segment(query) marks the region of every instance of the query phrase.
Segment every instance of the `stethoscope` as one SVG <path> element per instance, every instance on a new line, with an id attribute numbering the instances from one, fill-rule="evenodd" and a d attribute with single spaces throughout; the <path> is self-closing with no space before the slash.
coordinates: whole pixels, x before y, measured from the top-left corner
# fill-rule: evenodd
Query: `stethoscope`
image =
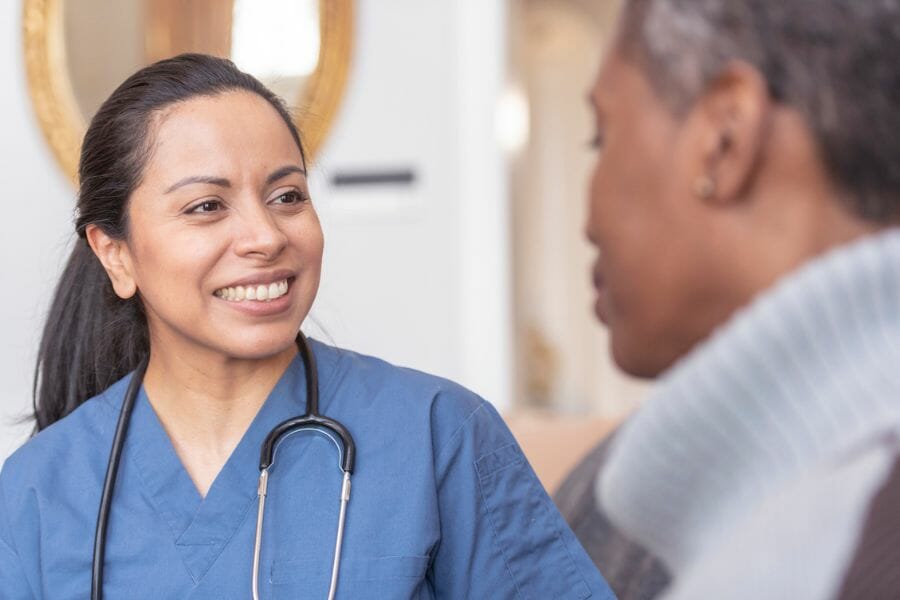
<path id="1" fill-rule="evenodd" d="M 351 477 L 354 466 L 356 448 L 349 431 L 339 422 L 318 413 L 318 382 L 315 358 L 304 335 L 300 333 L 296 340 L 304 365 L 306 377 L 307 407 L 303 415 L 285 421 L 276 426 L 267 436 L 261 447 L 259 469 L 257 524 L 256 528 L 252 570 L 252 598 L 258 600 L 259 565 L 262 541 L 262 531 L 269 472 L 273 465 L 277 445 L 284 436 L 305 430 L 310 430 L 326 436 L 336 445 L 340 456 L 339 467 L 343 474 L 340 498 L 340 507 L 328 599 L 333 600 L 336 591 L 347 506 L 350 497 Z M 149 362 L 149 357 L 145 357 L 137 367 L 127 389 L 117 424 L 103 487 L 96 528 L 93 557 L 91 599 L 98 600 L 102 599 L 102 586 L 107 527 L 119 464 L 131 414 Z"/>

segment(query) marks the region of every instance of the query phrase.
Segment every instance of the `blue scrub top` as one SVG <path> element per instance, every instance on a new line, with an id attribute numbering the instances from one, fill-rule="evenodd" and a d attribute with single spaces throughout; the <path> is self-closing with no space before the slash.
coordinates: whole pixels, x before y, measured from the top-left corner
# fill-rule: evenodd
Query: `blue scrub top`
<path id="1" fill-rule="evenodd" d="M 508 429 L 490 404 L 451 382 L 312 341 L 319 368 L 321 412 L 346 424 L 358 447 L 336 596 L 345 599 L 559 599 L 614 598 L 612 593 L 553 505 Z M 259 450 L 267 433 L 278 423 L 305 411 L 305 373 L 299 355 L 285 372 L 204 498 L 199 495 L 142 389 L 133 412 L 115 492 L 108 534 L 104 589 L 107 598 L 250 598 Z M 102 486 L 116 420 L 130 375 L 29 441 L 7 460 L 0 475 L 0 588 L 4 599 L 44 598 L 81 600 L 89 596 L 93 537 Z M 270 479 L 263 538 L 260 590 L 262 598 L 325 598 L 328 592 L 342 481 L 334 442 L 313 432 L 291 435 L 280 444 Z"/>

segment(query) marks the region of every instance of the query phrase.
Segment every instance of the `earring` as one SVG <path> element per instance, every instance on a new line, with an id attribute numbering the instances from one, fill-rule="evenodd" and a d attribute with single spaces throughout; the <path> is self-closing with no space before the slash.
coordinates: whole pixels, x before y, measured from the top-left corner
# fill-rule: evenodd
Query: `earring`
<path id="1" fill-rule="evenodd" d="M 697 179 L 694 184 L 694 193 L 696 198 L 703 201 L 708 201 L 712 200 L 716 192 L 716 184 L 713 178 L 708 175 L 704 175 Z"/>

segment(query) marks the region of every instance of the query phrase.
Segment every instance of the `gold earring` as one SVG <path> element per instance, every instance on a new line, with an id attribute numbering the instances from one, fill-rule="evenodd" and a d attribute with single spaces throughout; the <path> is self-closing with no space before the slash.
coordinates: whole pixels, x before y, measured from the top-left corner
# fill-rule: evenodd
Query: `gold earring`
<path id="1" fill-rule="evenodd" d="M 694 187 L 694 193 L 696 198 L 703 201 L 709 201 L 714 198 L 716 191 L 716 184 L 713 178 L 708 175 L 700 176 L 695 182 Z"/>

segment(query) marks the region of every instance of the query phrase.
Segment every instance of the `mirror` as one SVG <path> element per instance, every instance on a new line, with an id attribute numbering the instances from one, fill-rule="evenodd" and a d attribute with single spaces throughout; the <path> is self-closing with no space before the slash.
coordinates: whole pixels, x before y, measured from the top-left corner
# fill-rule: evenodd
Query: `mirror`
<path id="1" fill-rule="evenodd" d="M 76 178 L 80 142 L 90 118 L 119 83 L 144 65 L 185 52 L 200 52 L 231 58 L 239 67 L 255 76 L 285 100 L 293 111 L 309 155 L 313 156 L 325 137 L 342 95 L 349 65 L 352 30 L 352 0 L 119 0 L 112 4 L 104 0 L 25 0 L 24 20 L 26 65 L 32 98 L 41 126 L 60 164 L 74 182 Z"/>

